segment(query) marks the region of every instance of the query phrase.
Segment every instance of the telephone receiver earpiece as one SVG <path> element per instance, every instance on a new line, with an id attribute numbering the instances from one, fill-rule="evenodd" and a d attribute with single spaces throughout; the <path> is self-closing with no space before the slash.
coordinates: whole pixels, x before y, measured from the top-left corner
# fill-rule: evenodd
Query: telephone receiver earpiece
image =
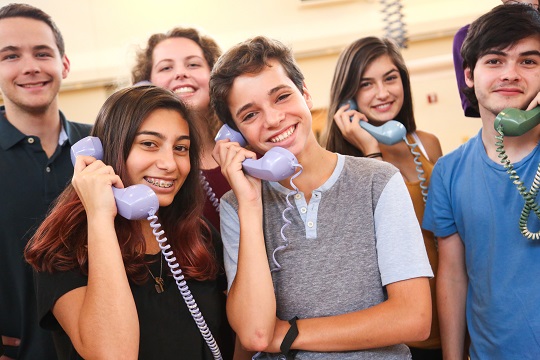
<path id="1" fill-rule="evenodd" d="M 395 120 L 391 120 L 378 127 L 371 124 L 365 121 L 359 121 L 360 126 L 365 130 L 369 132 L 379 142 L 388 145 L 393 145 L 399 142 L 404 140 L 407 132 L 405 126 L 399 122 Z M 358 107 L 356 103 L 353 99 L 350 99 L 340 105 L 340 107 L 349 104 L 349 109 L 358 111 Z M 350 120 L 352 123 L 352 116 Z"/>
<path id="2" fill-rule="evenodd" d="M 118 213 L 123 217 L 129 220 L 137 220 L 146 219 L 149 215 L 153 215 L 159 208 L 159 201 L 157 196 L 151 188 L 143 184 L 138 184 L 122 189 L 112 187 L 114 197 L 115 197 Z M 98 137 L 87 136 L 73 145 L 71 149 L 71 160 L 74 165 L 77 155 L 84 155 L 91 156 L 99 160 L 103 159 L 103 150 L 101 142 Z"/>
<path id="3" fill-rule="evenodd" d="M 514 108 L 507 108 L 501 111 L 496 117 L 494 123 L 494 128 L 497 130 L 499 126 L 502 126 L 504 135 L 507 136 L 519 136 L 524 134 L 535 127 L 540 123 L 540 106 L 528 111 Z"/>
<path id="4" fill-rule="evenodd" d="M 251 159 L 247 159 L 242 163 L 243 169 L 248 175 L 264 180 L 271 181 L 280 181 L 288 178 L 295 173 L 295 165 L 299 164 L 295 156 L 289 151 L 280 147 L 273 147 L 265 153 L 263 157 L 257 160 Z M 247 143 L 243 136 L 237 131 L 224 124 L 218 132 L 214 141 L 228 139 L 234 142 L 238 142 L 240 146 L 245 147 Z"/>

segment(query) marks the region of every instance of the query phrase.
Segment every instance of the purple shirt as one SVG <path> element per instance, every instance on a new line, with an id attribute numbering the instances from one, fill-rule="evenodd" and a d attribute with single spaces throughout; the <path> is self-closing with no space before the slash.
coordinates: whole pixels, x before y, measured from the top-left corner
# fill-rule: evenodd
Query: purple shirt
<path id="1" fill-rule="evenodd" d="M 465 116 L 470 117 L 480 117 L 478 111 L 469 101 L 465 95 L 462 90 L 467 87 L 465 80 L 463 65 L 463 59 L 461 55 L 461 48 L 464 41 L 466 37 L 470 24 L 468 24 L 458 30 L 454 37 L 453 42 L 453 58 L 457 84 L 460 97 Z"/>

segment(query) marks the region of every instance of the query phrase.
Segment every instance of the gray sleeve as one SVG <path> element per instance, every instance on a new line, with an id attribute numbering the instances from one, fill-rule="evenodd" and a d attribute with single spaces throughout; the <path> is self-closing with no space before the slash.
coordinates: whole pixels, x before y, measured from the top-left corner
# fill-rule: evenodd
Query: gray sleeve
<path id="1" fill-rule="evenodd" d="M 239 230 L 240 228 L 238 215 L 235 209 L 229 203 L 225 202 L 222 197 L 220 204 L 220 224 L 221 236 L 223 244 L 224 254 L 223 253 L 224 263 L 228 285 L 228 290 L 229 290 L 236 275 L 237 270 L 239 243 L 239 239 L 240 235 Z"/>
<path id="2" fill-rule="evenodd" d="M 414 211 L 413 204 L 402 177 L 398 171 L 387 183 L 377 203 L 374 216 L 377 246 L 378 260 L 382 283 L 384 285 L 403 280 L 420 277 L 433 277 L 433 273 L 429 263 L 420 227 Z"/>

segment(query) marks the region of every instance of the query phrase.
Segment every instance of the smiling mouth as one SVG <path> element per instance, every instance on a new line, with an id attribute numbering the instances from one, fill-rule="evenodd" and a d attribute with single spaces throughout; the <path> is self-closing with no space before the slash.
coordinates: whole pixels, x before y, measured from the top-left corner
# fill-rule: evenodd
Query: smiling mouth
<path id="1" fill-rule="evenodd" d="M 161 179 L 146 177 L 145 176 L 144 180 L 149 183 L 157 187 L 164 188 L 169 188 L 173 186 L 174 182 L 175 181 L 168 181 Z"/>
<path id="2" fill-rule="evenodd" d="M 41 83 L 25 84 L 18 85 L 24 88 L 31 88 L 42 87 L 46 85 L 48 83 L 46 82 L 39 82 Z"/>
<path id="3" fill-rule="evenodd" d="M 191 87 L 180 87 L 176 89 L 175 88 L 174 93 L 179 94 L 190 94 L 195 92 L 195 90 Z"/>
<path id="4" fill-rule="evenodd" d="M 381 110 L 391 107 L 392 103 L 390 102 L 391 103 L 386 103 L 375 106 L 372 107 L 377 110 Z"/>
<path id="5" fill-rule="evenodd" d="M 277 136 L 270 139 L 270 140 L 272 143 L 276 143 L 284 140 L 291 136 L 294 132 L 296 128 L 296 126 L 291 126 L 289 129 Z"/>

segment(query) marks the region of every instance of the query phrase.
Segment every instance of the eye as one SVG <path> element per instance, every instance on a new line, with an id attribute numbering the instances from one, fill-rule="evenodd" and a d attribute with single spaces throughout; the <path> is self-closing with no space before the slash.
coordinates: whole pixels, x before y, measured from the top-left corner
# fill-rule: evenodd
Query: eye
<path id="1" fill-rule="evenodd" d="M 369 82 L 361 82 L 360 84 L 360 88 L 366 88 L 370 86 L 372 84 Z"/>
<path id="2" fill-rule="evenodd" d="M 174 150 L 177 152 L 184 153 L 188 153 L 189 151 L 189 146 L 183 144 L 175 146 Z"/>
<path id="3" fill-rule="evenodd" d="M 145 141 L 141 141 L 140 143 L 143 147 L 150 148 L 155 148 L 157 146 L 154 142 L 147 140 L 143 140 Z"/>
<path id="4" fill-rule="evenodd" d="M 496 65 L 501 63 L 501 61 L 499 59 L 495 58 L 490 58 L 485 61 L 485 64 L 490 65 Z"/>
<path id="5" fill-rule="evenodd" d="M 190 63 L 189 62 L 188 67 L 193 68 L 198 68 L 202 66 L 201 64 L 197 63 Z"/>
<path id="6" fill-rule="evenodd" d="M 40 52 L 42 53 L 38 53 L 37 52 L 36 57 L 41 58 L 52 57 L 52 55 L 48 53 L 44 52 Z"/>
<path id="7" fill-rule="evenodd" d="M 158 70 L 159 72 L 168 71 L 172 69 L 172 67 L 170 66 L 165 66 L 158 68 Z"/>
<path id="8" fill-rule="evenodd" d="M 291 93 L 284 93 L 280 95 L 277 98 L 277 102 L 283 101 L 287 99 L 289 96 L 290 98 Z"/>
<path id="9" fill-rule="evenodd" d="M 536 65 L 537 63 L 537 61 L 532 59 L 525 59 L 525 60 L 521 62 L 525 65 Z"/>
<path id="10" fill-rule="evenodd" d="M 398 76 L 396 75 L 391 75 L 387 77 L 386 80 L 388 82 L 390 82 L 398 80 Z"/>
<path id="11" fill-rule="evenodd" d="M 2 60 L 13 60 L 18 58 L 18 55 L 14 54 L 8 54 L 4 56 L 3 55 Z"/>
<path id="12" fill-rule="evenodd" d="M 245 122 L 250 120 L 254 118 L 256 114 L 256 112 L 250 112 L 246 114 L 241 118 L 242 122 Z"/>

